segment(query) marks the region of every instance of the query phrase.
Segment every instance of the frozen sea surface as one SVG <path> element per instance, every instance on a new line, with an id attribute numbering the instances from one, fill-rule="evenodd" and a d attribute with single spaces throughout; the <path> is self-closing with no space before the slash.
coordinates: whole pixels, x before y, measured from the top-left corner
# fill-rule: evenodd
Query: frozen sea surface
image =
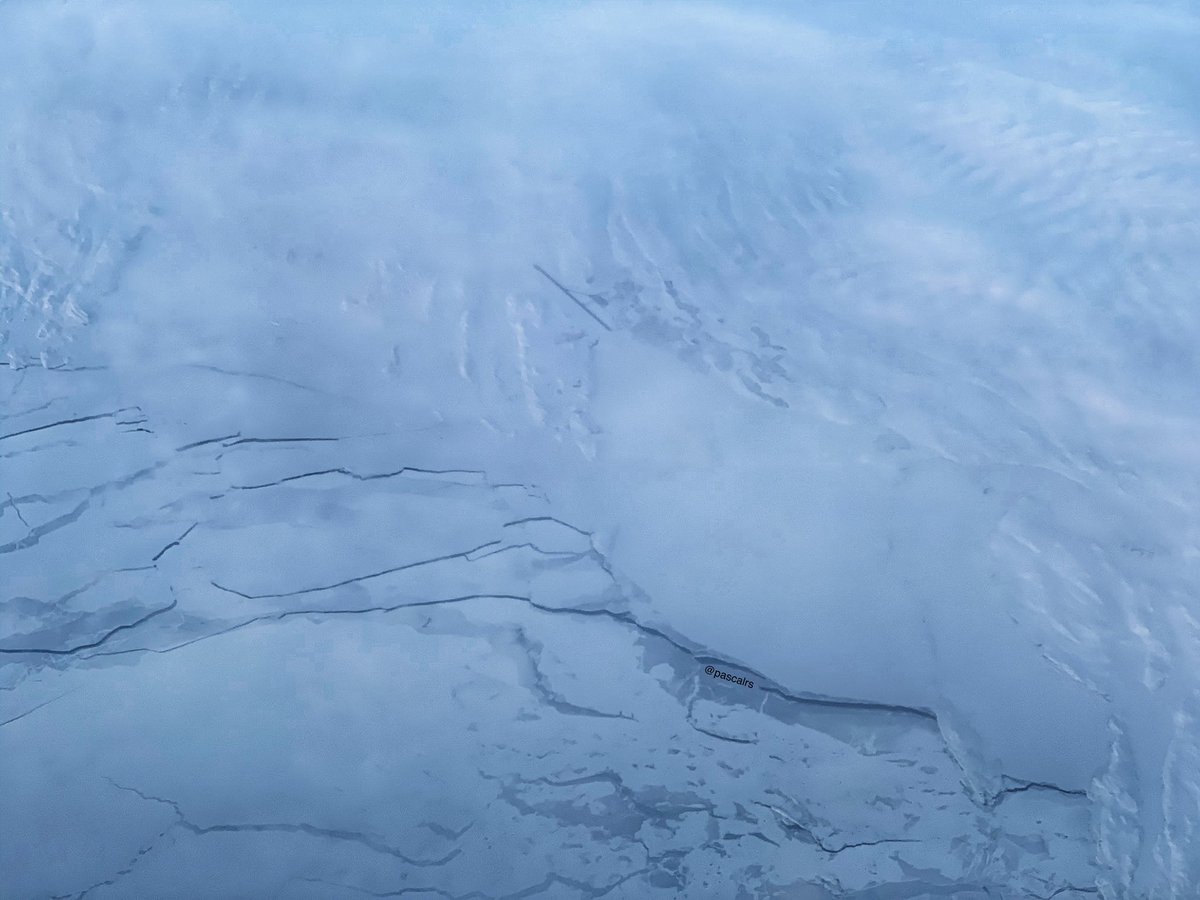
<path id="1" fill-rule="evenodd" d="M 1191 3 L 410 3 L 0 1 L 0 812 L 0 897 L 821 898 L 1196 898 L 1200 884 L 1200 10 Z"/>

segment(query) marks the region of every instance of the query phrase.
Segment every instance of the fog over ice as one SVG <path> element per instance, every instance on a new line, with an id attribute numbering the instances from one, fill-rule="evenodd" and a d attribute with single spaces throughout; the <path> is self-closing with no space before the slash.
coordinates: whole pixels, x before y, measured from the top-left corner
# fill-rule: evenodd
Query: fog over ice
<path id="1" fill-rule="evenodd" d="M 420 889 L 430 896 L 734 896 L 1016 896 L 1194 897 L 1200 887 L 1200 315 L 1200 13 L 1190 4 L 509 4 L 8 2 L 0 5 L 6 60 L 0 85 L 0 431 L 0 886 L 15 896 L 357 896 Z M 712 662 L 757 677 L 752 691 L 703 678 Z"/>

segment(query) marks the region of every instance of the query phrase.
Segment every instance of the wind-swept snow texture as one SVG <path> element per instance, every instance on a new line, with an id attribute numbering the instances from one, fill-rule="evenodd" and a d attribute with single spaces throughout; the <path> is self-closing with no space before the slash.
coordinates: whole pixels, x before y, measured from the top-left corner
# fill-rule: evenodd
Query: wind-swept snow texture
<path id="1" fill-rule="evenodd" d="M 0 896 L 7 898 L 880 898 L 1196 898 L 1200 883 L 1200 9 L 1188 2 L 435 3 L 9 1 L 0 4 Z"/>

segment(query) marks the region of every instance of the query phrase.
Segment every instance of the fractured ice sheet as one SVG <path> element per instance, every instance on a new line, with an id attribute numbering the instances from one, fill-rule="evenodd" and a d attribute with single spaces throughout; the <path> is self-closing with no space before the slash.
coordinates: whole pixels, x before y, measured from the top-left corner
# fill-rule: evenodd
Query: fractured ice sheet
<path id="1" fill-rule="evenodd" d="M 1187 898 L 1200 893 L 1200 417 L 1200 127 L 1200 19 L 1185 5 L 754 4 L 618 5 L 167 4 L 0 2 L 8 72 L 0 83 L 0 647 L 0 893 L 6 896 L 833 897 Z M 753 688 L 705 675 L 706 665 L 754 681 Z"/>

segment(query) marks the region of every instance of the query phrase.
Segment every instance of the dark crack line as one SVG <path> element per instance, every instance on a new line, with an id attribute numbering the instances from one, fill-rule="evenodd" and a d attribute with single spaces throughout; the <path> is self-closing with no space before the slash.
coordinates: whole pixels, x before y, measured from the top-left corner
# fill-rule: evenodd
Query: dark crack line
<path id="1" fill-rule="evenodd" d="M 623 719 L 636 722 L 635 716 L 622 712 L 614 713 L 605 712 L 589 707 L 580 706 L 569 701 L 551 687 L 540 667 L 541 656 L 544 646 L 530 639 L 522 627 L 515 626 L 516 644 L 527 654 L 533 675 L 532 689 L 541 702 L 563 715 L 580 716 L 609 719 Z"/>
<path id="2" fill-rule="evenodd" d="M 156 562 L 169 550 L 180 545 L 183 540 L 200 524 L 198 522 L 193 524 L 188 528 L 177 538 L 166 545 L 152 557 L 152 562 Z"/>
<path id="3" fill-rule="evenodd" d="M 76 688 L 44 701 L 11 718 L 0 722 L 0 728 L 18 721 L 48 705 L 53 703 L 75 692 Z"/>
<path id="4" fill-rule="evenodd" d="M 555 517 L 553 516 L 545 515 L 543 516 L 530 516 L 504 523 L 502 527 L 506 528 L 533 522 L 552 522 L 567 528 L 591 540 L 594 536 L 592 532 L 581 529 L 576 526 Z"/>
<path id="5" fill-rule="evenodd" d="M 631 879 L 647 873 L 650 869 L 644 868 L 625 875 L 610 883 L 599 887 L 555 873 L 550 873 L 540 882 L 509 894 L 493 895 L 474 890 L 464 894 L 453 894 L 441 888 L 431 887 L 406 887 L 388 891 L 374 891 L 364 888 L 312 878 L 301 878 L 302 882 L 334 886 L 351 890 L 366 896 L 380 898 L 401 897 L 412 894 L 433 894 L 451 900 L 519 900 L 538 895 L 545 895 L 554 884 L 571 888 L 593 898 L 603 897 Z"/>
<path id="6" fill-rule="evenodd" d="M 318 437 L 289 437 L 267 438 L 252 438 L 238 437 L 223 443 L 223 447 L 231 447 L 250 444 L 304 443 L 325 443 L 342 441 L 343 437 L 331 436 L 322 436 Z"/>
<path id="7" fill-rule="evenodd" d="M 409 466 L 404 466 L 397 470 L 372 474 L 361 474 L 342 467 L 335 467 L 287 476 L 273 481 L 244 485 L 232 485 L 233 490 L 256 490 L 278 486 L 299 480 L 328 475 L 339 475 L 363 482 L 395 478 L 408 474 L 435 475 L 475 475 L 485 479 L 485 485 L 489 487 L 519 487 L 528 489 L 527 485 L 514 483 L 492 484 L 487 481 L 487 474 L 484 470 L 464 469 L 433 469 Z M 447 482 L 453 484 L 466 484 L 463 482 Z"/>
<path id="8" fill-rule="evenodd" d="M 798 832 L 806 839 L 805 843 L 810 843 L 828 855 L 835 856 L 847 850 L 864 847 L 903 843 L 921 843 L 920 839 L 885 838 L 868 841 L 850 842 L 837 847 L 828 845 L 810 828 L 802 824 L 783 811 L 769 804 L 758 801 L 752 801 L 757 805 L 770 810 L 777 818 L 785 830 Z"/>
<path id="9" fill-rule="evenodd" d="M 546 606 L 525 595 L 499 593 L 475 593 L 465 595 L 351 609 L 310 608 L 258 615 L 213 632 L 164 648 L 141 647 L 90 654 L 87 658 L 149 652 L 163 654 L 176 651 L 200 642 L 226 635 L 261 622 L 280 621 L 295 617 L 385 614 L 402 610 L 454 605 L 479 600 L 506 600 L 519 602 L 546 614 L 608 619 L 664 642 L 701 664 L 709 662 L 724 666 L 734 666 L 730 661 L 699 653 L 661 630 L 641 623 L 630 613 L 601 608 L 595 609 Z M 797 695 L 771 686 L 757 688 L 793 704 L 856 711 L 894 713 L 909 715 L 937 723 L 937 715 L 928 710 L 873 702 Z M 499 543 L 493 540 L 473 550 L 409 564 L 400 568 L 343 582 L 344 584 L 442 560 L 467 557 L 479 549 Z M 1044 783 L 1030 782 L 1007 791 L 1011 793 L 1038 788 L 1046 789 L 1071 796 L 1086 796 L 1086 792 L 1068 790 Z M 211 582 L 215 588 L 249 599 L 285 597 L 329 588 L 313 588 L 287 594 L 249 595 Z M 885 839 L 879 843 L 906 843 L 909 839 Z M 755 670 L 739 666 L 760 678 L 765 676 Z M 118 631 L 136 627 L 135 623 L 113 630 Z M 11 653 L 40 651 L 4 651 Z M 859 845 L 847 845 L 837 851 Z M 152 616 L 168 610 L 155 611 Z"/>
<path id="10" fill-rule="evenodd" d="M 168 463 L 159 462 L 116 481 L 110 482 L 88 489 L 86 497 L 72 510 L 54 519 L 35 527 L 23 538 L 0 546 L 0 554 L 22 550 L 35 545 L 46 535 L 75 522 L 90 506 L 92 500 L 113 488 L 124 488 L 150 475 Z M 73 491 L 66 493 L 77 493 Z"/>
<path id="11" fill-rule="evenodd" d="M 100 371 L 107 370 L 108 366 L 68 366 L 64 365 L 50 366 L 45 365 L 39 362 L 26 362 L 16 364 L 10 363 L 7 367 L 16 372 L 23 372 L 29 370 L 33 370 L 49 372 L 67 372 Z"/>
<path id="12" fill-rule="evenodd" d="M 644 635 L 660 640 L 701 664 L 712 663 L 726 668 L 734 664 L 727 660 L 699 652 L 664 631 L 640 622 L 633 614 L 602 608 L 589 609 L 545 606 L 524 595 L 477 593 L 463 596 L 357 609 L 317 609 L 293 610 L 253 617 L 220 630 L 167 648 L 132 648 L 115 653 L 144 652 L 169 652 L 264 621 L 278 621 L 298 615 L 334 615 L 388 613 L 403 609 L 447 605 L 478 599 L 507 599 L 521 602 L 544 613 L 604 618 L 634 629 Z M 794 704 L 852 711 L 879 712 L 913 716 L 938 724 L 936 713 L 922 708 L 858 700 L 797 695 L 770 684 L 762 673 L 747 666 L 735 665 L 759 679 L 759 691 Z M 494 547 L 501 542 L 494 539 L 469 550 L 409 563 L 330 584 L 285 592 L 250 594 L 210 581 L 213 587 L 249 600 L 278 599 L 325 591 L 415 568 L 457 559 L 472 561 L 472 555 L 488 547 Z M 589 533 L 556 518 L 547 516 L 514 520 L 506 525 L 513 526 L 528 521 L 553 521 L 591 538 Z M 57 653 L 67 655 L 97 647 L 118 632 L 138 624 L 120 626 L 99 642 Z M 1037 782 L 1006 790 L 1011 793 L 1039 786 L 1065 793 L 1070 792 Z M 719 739 L 738 740 L 710 734 Z M 167 611 L 163 608 L 149 617 Z M 9 652 L 40 652 L 36 651 L 4 651 Z"/>
<path id="13" fill-rule="evenodd" d="M 324 396 L 335 396 L 319 389 L 280 377 L 261 373 L 237 371 L 224 369 L 216 366 L 201 364 L 185 364 L 188 368 L 236 377 L 244 377 L 277 383 L 289 386 L 308 392 Z"/>
<path id="14" fill-rule="evenodd" d="M 228 435 L 206 439 L 186 444 L 176 448 L 176 452 L 181 452 L 216 443 L 220 443 L 240 437 L 242 433 L 239 432 Z"/>
<path id="15" fill-rule="evenodd" d="M 22 550 L 37 544 L 43 536 L 77 521 L 90 506 L 92 494 L 83 500 L 72 510 L 29 530 L 28 534 L 22 538 L 0 546 L 0 554 Z"/>
<path id="16" fill-rule="evenodd" d="M 252 617 L 219 630 L 167 648 L 131 648 L 100 656 L 142 652 L 164 653 L 180 649 L 200 641 L 222 636 L 260 622 L 278 621 L 297 616 L 313 616 L 360 615 L 465 603 L 473 600 L 496 599 L 521 602 L 543 613 L 607 619 L 634 629 L 645 635 L 663 641 L 701 664 L 709 663 L 729 667 L 739 667 L 759 678 L 765 677 L 757 671 L 714 656 L 700 654 L 657 628 L 643 624 L 631 614 L 602 608 L 592 609 L 546 606 L 525 595 L 501 593 L 475 593 L 466 595 L 352 609 L 309 608 L 270 613 Z M 793 704 L 857 711 L 895 713 L 915 716 L 937 722 L 936 715 L 928 711 L 874 702 L 803 696 L 768 686 L 759 687 L 755 687 Z M 426 560 L 340 582 L 334 585 L 303 589 L 294 592 L 251 595 L 210 581 L 213 587 L 249 600 L 276 599 L 318 592 L 407 569 L 456 558 L 469 558 L 470 554 L 500 542 L 492 541 L 472 550 Z"/>
<path id="17" fill-rule="evenodd" d="M 581 616 L 606 618 L 633 628 L 646 635 L 663 641 L 703 665 L 710 663 L 720 666 L 738 668 L 755 676 L 756 689 L 778 697 L 790 703 L 853 710 L 896 713 L 914 716 L 936 723 L 938 718 L 934 712 L 921 708 L 857 700 L 796 695 L 764 683 L 760 685 L 759 680 L 766 680 L 766 676 L 753 668 L 718 657 L 700 653 L 661 630 L 641 622 L 630 613 L 601 608 L 589 609 L 548 607 L 529 600 L 530 605 L 545 612 L 570 613 Z"/>
<path id="18" fill-rule="evenodd" d="M 888 844 L 905 843 L 922 843 L 923 841 L 919 839 L 886 838 L 868 841 L 854 842 L 847 843 L 838 848 L 825 851 L 835 855 L 844 851 L 850 849 Z M 821 849 L 825 849 L 823 844 Z"/>
<path id="19" fill-rule="evenodd" d="M 5 414 L 0 414 L 0 420 L 20 418 L 46 409 L 65 398 L 61 397 L 56 397 L 39 405 L 16 412 Z"/>
<path id="20" fill-rule="evenodd" d="M 326 616 L 384 614 L 401 610 L 450 605 L 482 599 L 505 599 L 530 603 L 530 598 L 519 595 L 478 593 L 454 597 L 410 602 L 388 606 L 376 606 L 363 608 L 339 609 L 310 608 L 263 614 L 235 623 L 216 631 L 201 635 L 180 643 L 161 648 L 142 647 L 102 652 L 90 655 L 87 659 L 99 656 L 113 656 L 147 652 L 161 654 L 173 652 L 201 642 L 227 635 L 258 623 L 283 621 L 291 618 L 309 616 Z"/>
<path id="21" fill-rule="evenodd" d="M 28 529 L 31 527 L 24 517 L 16 500 L 10 492 L 6 492 L 9 501 L 9 505 L 14 511 L 21 523 Z"/>
<path id="22" fill-rule="evenodd" d="M 146 855 L 153 851 L 161 840 L 167 835 L 173 826 L 167 828 L 160 832 L 147 844 L 139 848 L 136 854 L 127 862 L 126 866 L 115 873 L 109 878 L 91 885 L 74 895 L 75 900 L 81 900 L 93 892 L 103 887 L 115 886 L 118 881 L 133 871 Z M 58 895 L 51 900 L 65 900 L 69 895 Z"/>
<path id="23" fill-rule="evenodd" d="M 916 717 L 936 724 L 938 720 L 936 714 L 930 710 L 918 707 L 841 698 L 829 698 L 794 694 L 777 687 L 765 684 L 759 687 L 756 680 L 756 688 L 767 694 L 775 696 L 788 702 L 837 709 L 890 713 Z M 716 663 L 735 664 L 710 657 L 697 657 L 698 661 L 711 660 Z M 762 672 L 743 666 L 743 670 L 763 678 Z"/>
<path id="24" fill-rule="evenodd" d="M 699 732 L 708 736 L 721 740 L 733 743 L 742 744 L 756 744 L 757 740 L 751 739 L 737 738 L 711 731 L 701 727 L 695 722 L 694 713 L 695 704 L 698 698 L 694 689 L 692 695 L 687 705 L 685 719 L 690 727 Z"/>
<path id="25" fill-rule="evenodd" d="M 533 267 L 560 290 L 564 294 L 590 317 L 606 330 L 611 332 L 613 329 L 585 304 L 571 291 L 558 281 L 543 268 L 539 265 L 535 263 Z"/>
<path id="26" fill-rule="evenodd" d="M 178 601 L 174 596 L 168 605 L 148 613 L 133 622 L 119 625 L 111 629 L 97 640 L 66 649 L 42 648 L 0 648 L 0 654 L 12 655 L 25 654 L 41 654 L 55 656 L 71 656 L 86 650 L 95 649 L 102 646 L 119 633 L 136 629 L 152 619 L 176 608 Z"/>
<path id="27" fill-rule="evenodd" d="M 451 900 L 465 900 L 473 895 L 454 895 L 440 888 L 432 887 L 406 887 L 388 891 L 374 891 L 354 885 L 350 885 L 311 877 L 304 877 L 297 880 L 303 883 L 337 887 L 347 890 L 351 890 L 364 896 L 380 898 L 402 897 L 411 894 L 433 894 Z M 473 892 L 474 896 L 483 900 L 484 896 L 478 892 Z"/>
<path id="28" fill-rule="evenodd" d="M 220 590 L 251 600 L 270 599 L 277 599 L 325 591 L 403 571 L 456 559 L 466 559 L 470 561 L 471 554 L 500 543 L 500 540 L 492 540 L 469 550 L 409 563 L 368 574 L 347 579 L 336 583 L 286 592 L 259 594 L 248 594 L 222 585 L 214 581 L 209 582 Z"/>
<path id="29" fill-rule="evenodd" d="M 224 833 L 295 833 L 358 844 L 378 853 L 396 858 L 410 865 L 427 868 L 445 865 L 462 853 L 461 848 L 456 848 L 441 858 L 429 860 L 414 858 L 370 835 L 362 832 L 324 828 L 305 823 L 249 823 L 200 826 L 187 819 L 179 803 L 169 799 L 147 794 L 135 788 L 122 785 L 105 775 L 105 780 L 118 789 L 134 794 L 145 801 L 170 806 L 176 817 L 175 825 L 197 836 Z"/>
<path id="30" fill-rule="evenodd" d="M 574 551 L 552 550 L 543 549 L 532 542 L 526 542 L 506 545 L 479 555 L 470 561 L 476 561 L 520 549 L 529 549 L 541 555 L 574 561 L 588 558 L 588 554 Z"/>
<path id="31" fill-rule="evenodd" d="M 756 744 L 757 740 L 742 738 L 737 738 L 711 731 L 701 727 L 689 720 L 689 725 L 698 732 L 719 740 L 737 744 L 750 745 Z"/>
<path id="32" fill-rule="evenodd" d="M 53 428 L 103 419 L 112 418 L 119 414 L 135 407 L 127 407 L 122 409 L 100 414 L 95 414 L 66 419 L 43 425 L 24 429 L 0 435 L 0 441 L 20 436 L 39 432 Z"/>
<path id="33" fill-rule="evenodd" d="M 1072 885 L 1066 885 L 1055 890 L 1051 893 L 1047 895 L 1031 895 L 1037 900 L 1052 900 L 1062 894 L 1070 892 L 1085 894 L 1099 894 L 1099 888 L 1095 886 L 1083 887 Z"/>
<path id="34" fill-rule="evenodd" d="M 1003 780 L 1008 781 L 1019 782 L 1016 786 L 1003 788 L 996 793 L 987 805 L 995 807 L 1009 796 L 1030 791 L 1047 791 L 1070 797 L 1088 798 L 1087 790 L 1081 789 L 1067 789 L 1049 782 L 1027 781 L 1015 779 L 1010 776 L 1002 776 Z"/>
<path id="35" fill-rule="evenodd" d="M 589 544 L 589 553 L 580 555 L 590 557 L 605 573 L 614 585 L 620 586 L 620 583 L 606 555 L 601 552 L 596 546 L 594 533 L 580 528 L 554 516 L 545 515 L 543 516 L 529 516 L 504 523 L 502 527 L 507 528 L 535 522 L 551 522 L 564 527 L 586 538 Z"/>

